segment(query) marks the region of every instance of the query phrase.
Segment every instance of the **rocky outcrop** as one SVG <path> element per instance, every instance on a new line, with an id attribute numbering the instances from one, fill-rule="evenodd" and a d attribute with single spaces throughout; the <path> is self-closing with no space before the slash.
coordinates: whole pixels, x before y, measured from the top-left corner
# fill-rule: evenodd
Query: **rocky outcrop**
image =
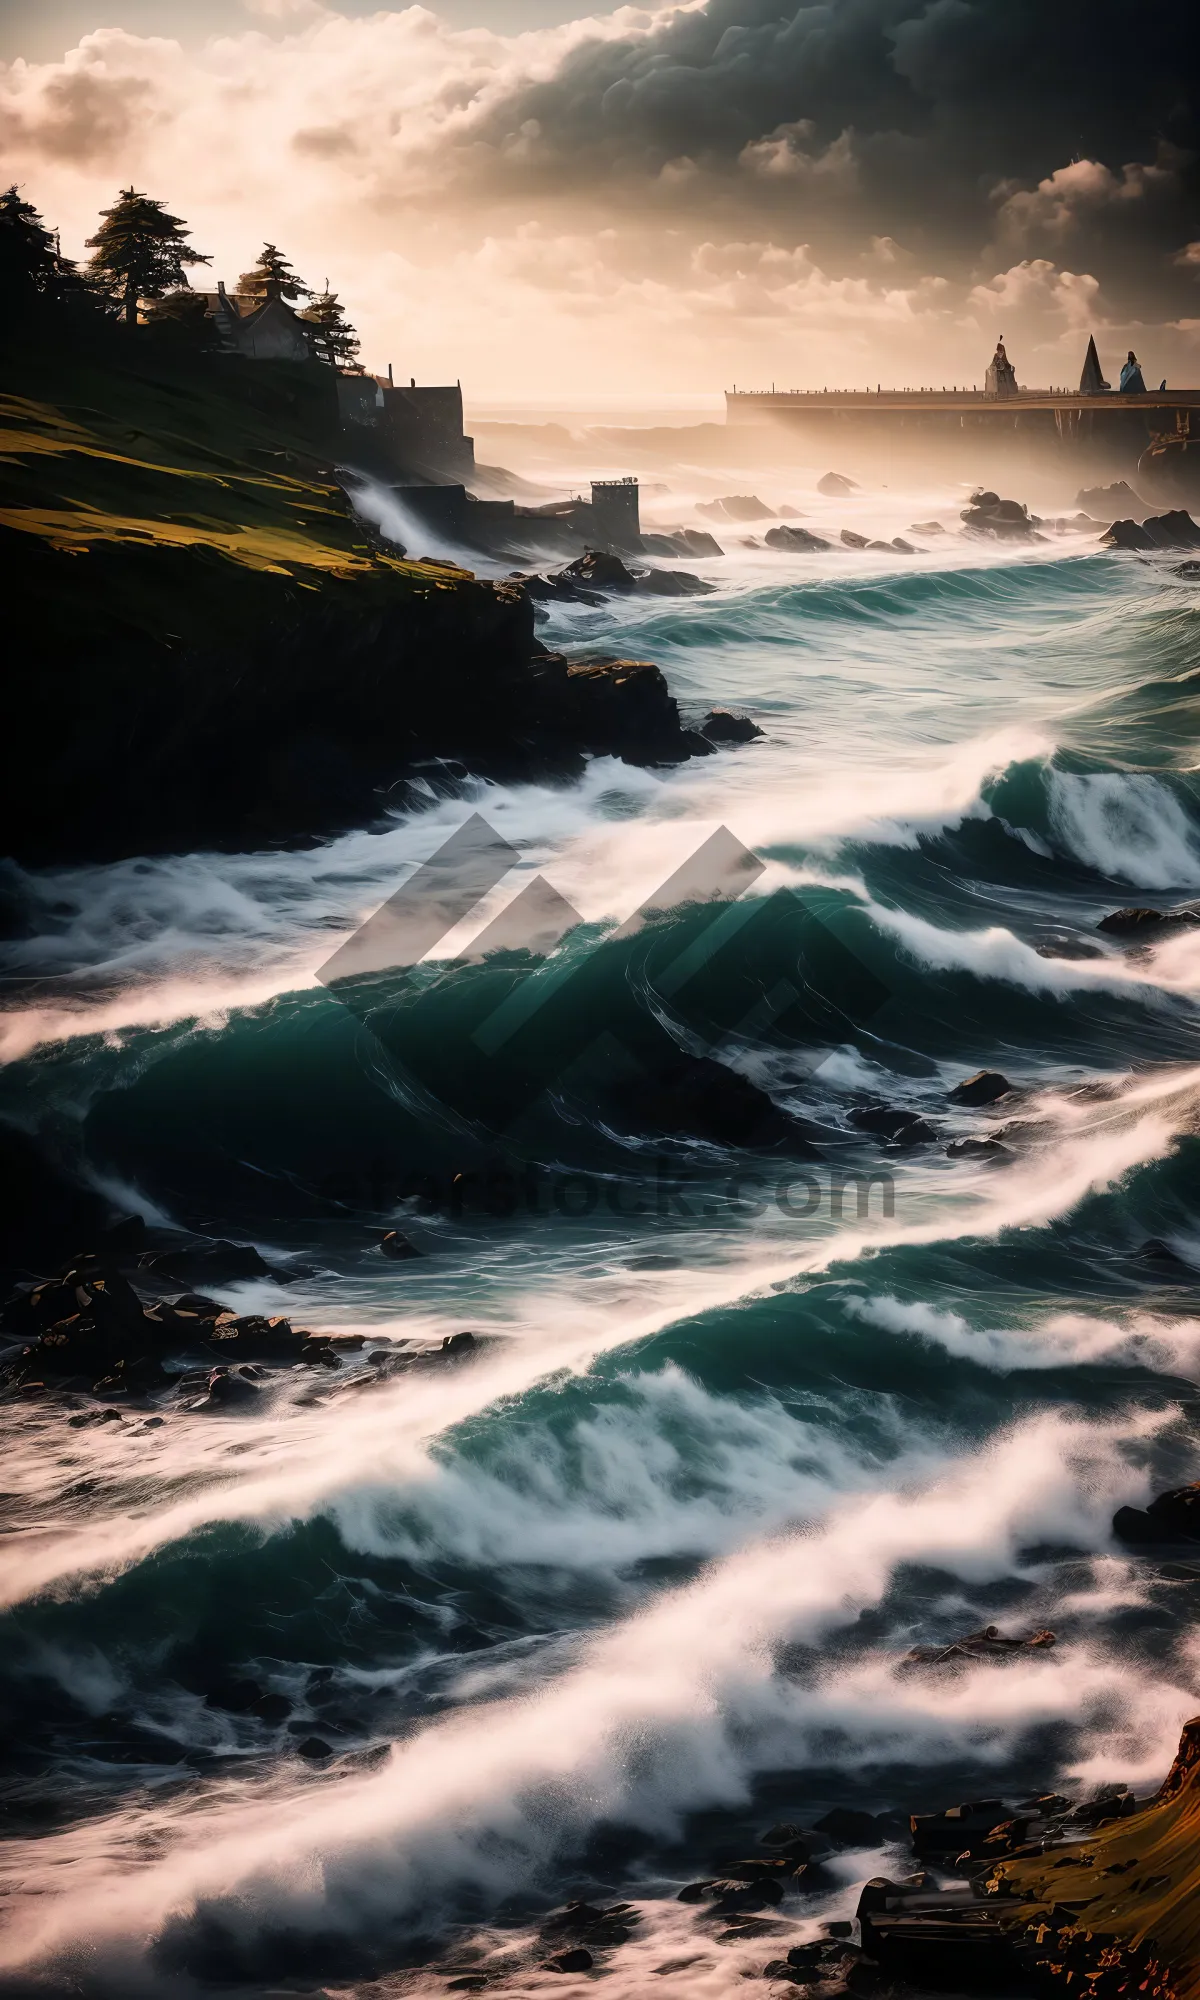
<path id="1" fill-rule="evenodd" d="M 712 744 L 722 747 L 741 745 L 762 737 L 765 732 L 748 717 L 719 707 L 708 712 L 699 725 L 700 733 Z"/>
<path id="2" fill-rule="evenodd" d="M 1088 515 L 1108 522 L 1123 516 L 1140 521 L 1151 511 L 1125 479 L 1107 485 L 1080 489 L 1075 498 L 1075 506 Z"/>
<path id="3" fill-rule="evenodd" d="M 1119 1540 L 1133 1546 L 1149 1546 L 1200 1541 L 1200 1484 L 1194 1483 L 1159 1494 L 1144 1510 L 1126 1506 L 1118 1509 L 1113 1518 L 1113 1531 Z"/>
<path id="4" fill-rule="evenodd" d="M 696 511 L 713 520 L 742 523 L 776 518 L 775 511 L 753 495 L 730 495 L 707 502 L 698 502 Z"/>
<path id="5" fill-rule="evenodd" d="M 1116 520 L 1102 538 L 1102 544 L 1114 548 L 1143 552 L 1188 550 L 1200 548 L 1200 529 L 1186 510 L 1177 509 L 1158 516 L 1145 517 L 1140 524 L 1132 519 Z"/>
<path id="6" fill-rule="evenodd" d="M 828 549 L 831 545 L 827 540 L 805 529 L 782 525 L 767 531 L 764 539 L 766 547 L 794 552 L 815 552 Z"/>
<path id="7" fill-rule="evenodd" d="M 689 556 L 694 559 L 723 556 L 724 550 L 709 532 L 692 529 L 680 529 L 666 533 L 642 532 L 642 546 L 644 554 L 659 556 Z"/>
<path id="8" fill-rule="evenodd" d="M 1097 929 L 1112 936 L 1131 938 L 1138 941 L 1155 937 L 1171 930 L 1200 924 L 1200 907 L 1181 906 L 1165 911 L 1143 906 L 1127 906 L 1108 914 L 1098 922 Z"/>
<path id="9" fill-rule="evenodd" d="M 834 472 L 829 472 L 817 481 L 817 491 L 828 497 L 848 497 L 859 490 L 857 483 L 847 476 Z"/>
<path id="10" fill-rule="evenodd" d="M 947 1093 L 948 1103 L 969 1108 L 979 1108 L 992 1104 L 1011 1092 L 1014 1087 L 1002 1073 L 983 1070 L 964 1079 Z"/>
<path id="11" fill-rule="evenodd" d="M 1042 524 L 1038 518 L 1030 515 L 1027 506 L 1014 500 L 1001 498 L 995 492 L 984 490 L 973 493 L 969 506 L 961 512 L 961 517 L 967 532 L 997 539 L 1032 539 Z"/>

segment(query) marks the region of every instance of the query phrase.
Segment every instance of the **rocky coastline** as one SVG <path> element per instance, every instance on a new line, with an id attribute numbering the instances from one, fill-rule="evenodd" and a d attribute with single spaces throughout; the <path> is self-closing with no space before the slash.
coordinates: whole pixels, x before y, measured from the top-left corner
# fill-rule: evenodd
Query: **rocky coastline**
<path id="1" fill-rule="evenodd" d="M 470 778 L 570 782 L 595 755 L 666 767 L 712 751 L 717 744 L 683 718 L 658 666 L 642 660 L 571 660 L 543 645 L 534 628 L 545 598 L 590 599 L 614 589 L 689 596 L 707 588 L 697 579 L 661 569 L 634 576 L 615 558 L 584 558 L 577 577 L 481 579 L 449 562 L 407 559 L 356 516 L 336 473 L 337 422 L 307 370 L 236 373 L 213 364 L 180 377 L 163 361 L 134 374 L 106 357 L 71 361 L 74 402 L 65 402 L 52 356 L 18 355 L 18 393 L 5 396 L 6 460 L 0 480 L 0 558 L 4 562 L 6 625 L 21 665 L 21 687 L 0 752 L 0 851 L 22 866 L 73 864 L 142 854 L 303 844 L 458 789 Z"/>

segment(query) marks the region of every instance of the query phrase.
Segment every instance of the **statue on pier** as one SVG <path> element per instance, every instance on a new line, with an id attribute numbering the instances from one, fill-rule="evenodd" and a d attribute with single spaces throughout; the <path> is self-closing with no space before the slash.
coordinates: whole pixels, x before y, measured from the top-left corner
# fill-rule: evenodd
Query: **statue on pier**
<path id="1" fill-rule="evenodd" d="M 1103 378 L 1094 337 L 1090 335 L 1079 386 L 1080 395 L 1095 395 L 1109 392 L 1110 384 Z"/>
<path id="2" fill-rule="evenodd" d="M 1140 366 L 1133 350 L 1129 350 L 1126 363 L 1122 367 L 1119 387 L 1121 393 L 1145 393 L 1145 385 Z"/>
<path id="3" fill-rule="evenodd" d="M 1001 334 L 998 340 L 996 351 L 985 375 L 985 394 L 1002 399 L 1018 395 L 1018 387 L 1015 370 L 1008 359 Z"/>

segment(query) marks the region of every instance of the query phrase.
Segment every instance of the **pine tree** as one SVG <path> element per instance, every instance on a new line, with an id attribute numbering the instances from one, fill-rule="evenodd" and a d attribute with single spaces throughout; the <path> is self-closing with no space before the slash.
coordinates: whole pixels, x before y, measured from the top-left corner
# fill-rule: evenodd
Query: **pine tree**
<path id="1" fill-rule="evenodd" d="M 315 328 L 315 344 L 320 357 L 333 367 L 356 367 L 360 342 L 355 330 L 347 320 L 337 295 L 331 292 L 326 281 L 326 290 L 314 298 L 302 317 Z"/>
<path id="2" fill-rule="evenodd" d="M 161 300 L 169 290 L 189 286 L 185 267 L 209 263 L 211 258 L 190 248 L 187 227 L 182 220 L 167 213 L 161 203 L 131 188 L 122 191 L 113 208 L 102 212 L 102 225 L 87 244 L 94 252 L 88 268 L 99 289 L 120 306 L 128 326 L 136 326 L 140 300 Z"/>
<path id="3" fill-rule="evenodd" d="M 274 287 L 274 295 L 289 301 L 313 298 L 312 290 L 294 273 L 287 260 L 275 245 L 268 242 L 264 246 L 254 268 L 239 278 L 237 290 L 239 297 L 260 306 L 271 294 L 267 287 Z"/>
<path id="4" fill-rule="evenodd" d="M 78 283 L 73 263 L 62 256 L 53 233 L 45 227 L 41 216 L 33 205 L 22 199 L 15 183 L 0 195 L 0 293 L 5 299 L 19 304 L 32 298 L 57 298 L 73 283 Z"/>

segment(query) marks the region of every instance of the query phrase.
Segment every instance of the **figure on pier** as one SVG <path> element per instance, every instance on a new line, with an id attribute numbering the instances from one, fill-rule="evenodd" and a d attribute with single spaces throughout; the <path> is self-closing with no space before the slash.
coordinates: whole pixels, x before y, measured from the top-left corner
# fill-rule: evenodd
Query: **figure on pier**
<path id="1" fill-rule="evenodd" d="M 1018 387 L 1015 370 L 1008 359 L 1001 334 L 998 340 L 996 351 L 985 375 L 985 394 L 1002 399 L 1018 395 Z"/>
<path id="2" fill-rule="evenodd" d="M 1140 366 L 1133 350 L 1129 350 L 1126 363 L 1122 367 L 1119 387 L 1121 393 L 1145 393 L 1145 385 Z"/>

